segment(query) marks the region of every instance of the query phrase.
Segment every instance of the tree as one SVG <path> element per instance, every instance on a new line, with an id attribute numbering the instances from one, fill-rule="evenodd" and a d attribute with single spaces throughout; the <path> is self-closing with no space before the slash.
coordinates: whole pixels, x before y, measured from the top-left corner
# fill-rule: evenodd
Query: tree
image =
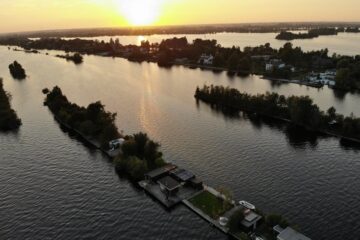
<path id="1" fill-rule="evenodd" d="M 239 56 L 237 56 L 239 55 L 235 52 L 234 51 L 228 60 L 228 69 L 231 71 L 236 71 L 238 67 Z"/>
<path id="2" fill-rule="evenodd" d="M 87 115 L 89 119 L 95 122 L 97 121 L 99 114 L 103 112 L 104 110 L 104 105 L 102 105 L 100 101 L 97 101 L 97 102 L 89 104 L 89 106 L 87 108 Z"/>
<path id="3" fill-rule="evenodd" d="M 265 220 L 267 225 L 272 228 L 277 225 L 280 225 L 280 227 L 285 228 L 289 226 L 288 222 L 280 215 L 274 214 L 270 214 L 272 215 L 268 215 Z"/>
<path id="4" fill-rule="evenodd" d="M 134 156 L 133 156 L 126 160 L 129 162 L 128 165 L 128 172 L 132 180 L 137 181 L 143 179 L 144 175 L 147 171 L 147 167 L 146 162 Z"/>
<path id="5" fill-rule="evenodd" d="M 242 219 L 243 221 L 245 217 L 243 211 L 241 210 L 236 210 L 230 217 L 227 226 L 231 232 L 235 233 L 238 232 L 241 226 Z"/>
<path id="6" fill-rule="evenodd" d="M 241 58 L 238 64 L 238 68 L 240 71 L 249 72 L 251 71 L 251 59 L 248 57 L 244 57 L 242 58 Z"/>
<path id="7" fill-rule="evenodd" d="M 144 156 L 145 150 L 145 146 L 149 140 L 147 134 L 145 133 L 139 132 L 141 133 L 134 134 L 134 139 L 136 143 L 137 147 L 137 155 L 139 158 L 143 158 Z"/>
<path id="8" fill-rule="evenodd" d="M 330 107 L 327 111 L 327 115 L 328 115 L 330 120 L 335 120 L 337 116 L 336 113 L 336 109 L 334 107 Z"/>
<path id="9" fill-rule="evenodd" d="M 159 157 L 161 157 L 161 155 L 158 151 L 158 149 L 160 146 L 159 144 L 151 140 L 148 140 L 145 146 L 144 152 L 144 156 L 148 163 L 149 167 L 154 167 L 155 165 L 155 160 Z"/>
<path id="10" fill-rule="evenodd" d="M 138 149 L 136 141 L 132 138 L 130 138 L 123 143 L 122 148 L 123 155 L 126 157 L 131 156 L 135 156 L 137 155 L 137 151 Z"/>
<path id="11" fill-rule="evenodd" d="M 349 89 L 352 87 L 353 87 L 352 81 L 350 79 L 350 69 L 348 68 L 342 68 L 337 70 L 335 81 L 336 79 L 336 87 L 343 89 Z"/>
<path id="12" fill-rule="evenodd" d="M 231 206 L 231 202 L 233 198 L 233 194 L 232 193 L 229 189 L 223 188 L 219 188 L 218 191 L 221 194 L 225 197 L 225 200 L 223 202 L 223 209 L 227 209 Z"/>

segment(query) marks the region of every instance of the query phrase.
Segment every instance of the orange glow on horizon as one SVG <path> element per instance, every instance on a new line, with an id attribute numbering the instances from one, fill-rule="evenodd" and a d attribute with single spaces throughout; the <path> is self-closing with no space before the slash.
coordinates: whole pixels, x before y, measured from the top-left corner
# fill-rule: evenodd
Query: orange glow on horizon
<path id="1" fill-rule="evenodd" d="M 113 27 L 175 25 L 202 24 L 227 23 L 282 22 L 321 21 L 360 21 L 358 10 L 360 6 L 360 0 L 346 0 L 346 4 L 340 1 L 331 0 L 331 4 L 324 5 L 324 0 L 277 0 L 270 3 L 264 0 L 226 0 L 222 1 L 214 0 L 70 0 L 46 0 L 2 0 L 3 11 L 0 15 L 0 32 L 9 32 L 56 29 Z"/>

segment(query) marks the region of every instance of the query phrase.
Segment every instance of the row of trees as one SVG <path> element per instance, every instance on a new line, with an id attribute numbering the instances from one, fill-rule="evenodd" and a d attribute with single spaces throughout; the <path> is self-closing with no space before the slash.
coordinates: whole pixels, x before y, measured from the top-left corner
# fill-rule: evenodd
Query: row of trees
<path id="1" fill-rule="evenodd" d="M 110 141 L 121 137 L 115 124 L 116 114 L 105 111 L 104 106 L 99 102 L 92 103 L 85 108 L 70 102 L 63 94 L 60 88 L 56 86 L 50 91 L 44 88 L 43 92 L 47 94 L 45 103 L 58 119 L 87 137 L 90 137 L 97 140 L 103 148 L 107 148 Z M 144 133 L 139 133 L 124 137 L 125 141 L 121 146 L 121 153 L 114 160 L 116 170 L 119 174 L 128 176 L 132 180 L 137 181 L 143 179 L 145 173 L 151 170 L 166 165 L 159 150 L 160 144 L 152 140 Z"/>
<path id="2" fill-rule="evenodd" d="M 89 104 L 88 107 L 81 107 L 68 101 L 67 97 L 63 94 L 60 88 L 56 86 L 53 90 L 47 93 L 45 103 L 56 117 L 62 122 L 85 135 L 94 139 L 100 143 L 103 148 L 108 148 L 109 141 L 121 137 L 115 124 L 116 114 L 105 111 L 104 106 L 99 102 Z"/>
<path id="3" fill-rule="evenodd" d="M 359 63 L 360 56 L 353 57 L 333 55 L 332 57 L 328 55 L 328 49 L 304 52 L 300 47 L 294 47 L 290 42 L 286 43 L 279 49 L 272 48 L 269 43 L 255 47 L 246 47 L 242 50 L 238 47 L 225 48 L 218 44 L 216 40 L 208 40 L 196 39 L 190 43 L 186 37 L 163 40 L 160 44 L 151 44 L 147 41 L 142 42 L 140 46 L 131 45 L 123 46 L 118 42 L 112 41 L 108 43 L 98 41 L 78 39 L 68 40 L 52 38 L 46 39 L 33 40 L 17 38 L 10 38 L 0 39 L 0 44 L 13 45 L 19 46 L 28 49 L 51 49 L 60 50 L 90 54 L 105 54 L 111 56 L 117 56 L 124 57 L 132 61 L 155 61 L 161 66 L 171 66 L 176 59 L 187 59 L 188 63 L 200 64 L 197 62 L 202 54 L 212 55 L 214 58 L 212 66 L 225 69 L 232 72 L 262 74 L 280 78 L 292 78 L 294 74 L 298 74 L 302 75 L 305 73 L 323 71 L 329 69 L 337 69 L 336 88 L 340 89 L 349 90 L 360 89 L 360 79 L 359 75 L 360 67 Z M 289 68 L 276 69 L 272 72 L 265 71 L 265 64 L 270 59 L 279 59 L 286 64 Z M 78 53 L 73 56 L 65 56 L 66 58 L 78 63 L 82 62 L 82 57 Z M 326 34 L 329 30 L 317 30 L 319 34 Z M 291 67 L 295 67 L 296 73 L 291 72 Z"/>
<path id="4" fill-rule="evenodd" d="M 152 140 L 144 133 L 141 132 L 130 136 L 126 136 L 124 144 L 121 147 L 122 152 L 115 160 L 115 165 L 116 169 L 119 174 L 128 176 L 131 180 L 136 181 L 143 179 L 145 173 L 153 169 L 164 166 L 166 164 L 162 158 L 162 154 L 159 150 L 160 144 Z"/>
<path id="5" fill-rule="evenodd" d="M 320 131 L 325 131 L 337 134 L 342 136 L 360 140 L 360 118 L 357 118 L 352 115 L 347 117 L 336 113 L 336 109 L 332 107 L 325 112 L 321 111 L 317 105 L 313 103 L 313 100 L 307 96 L 293 96 L 287 97 L 275 93 L 271 93 L 252 95 L 240 92 L 236 89 L 220 86 L 215 86 L 211 85 L 196 89 L 195 97 L 200 100 L 220 108 L 228 108 L 238 110 L 254 112 L 259 114 L 288 120 L 292 123 L 296 125 L 302 126 L 311 130 Z"/>
<path id="6" fill-rule="evenodd" d="M 0 130 L 3 131 L 15 130 L 19 128 L 21 125 L 21 121 L 18 117 L 16 113 L 11 107 L 11 106 L 10 102 L 11 98 L 10 94 L 5 91 L 3 87 L 3 81 L 0 77 Z"/>
<path id="7" fill-rule="evenodd" d="M 297 39 L 309 39 L 316 38 L 323 35 L 337 35 L 339 31 L 335 28 L 319 28 L 315 29 L 311 29 L 306 33 L 295 33 L 288 31 L 281 31 L 276 37 L 276 39 L 281 40 L 285 40 L 289 41 Z M 341 30 L 344 31 L 344 30 L 345 29 Z"/>

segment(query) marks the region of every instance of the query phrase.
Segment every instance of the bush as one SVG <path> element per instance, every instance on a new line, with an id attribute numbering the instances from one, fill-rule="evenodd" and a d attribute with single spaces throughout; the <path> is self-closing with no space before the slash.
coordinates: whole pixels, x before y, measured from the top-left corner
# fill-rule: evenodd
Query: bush
<path id="1" fill-rule="evenodd" d="M 143 179 L 144 175 L 148 170 L 146 163 L 146 162 L 140 159 L 135 156 L 128 157 L 126 158 L 122 156 L 120 156 L 115 159 L 115 168 L 117 172 L 121 175 L 125 175 L 129 177 L 130 179 L 134 181 L 138 181 Z"/>
<path id="2" fill-rule="evenodd" d="M 271 214 L 273 215 L 268 215 L 266 218 L 266 224 L 270 227 L 272 228 L 277 225 L 280 225 L 280 227 L 285 228 L 289 226 L 289 225 L 286 219 L 284 219 L 281 215 Z"/>

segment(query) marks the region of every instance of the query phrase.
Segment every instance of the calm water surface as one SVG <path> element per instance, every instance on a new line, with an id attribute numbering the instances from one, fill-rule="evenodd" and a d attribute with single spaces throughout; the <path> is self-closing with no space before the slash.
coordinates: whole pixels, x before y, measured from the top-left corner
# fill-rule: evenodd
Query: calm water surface
<path id="1" fill-rule="evenodd" d="M 355 55 L 360 54 L 360 34 L 356 33 L 339 33 L 337 36 L 323 36 L 314 39 L 296 40 L 292 41 L 294 46 L 298 46 L 307 51 L 320 50 L 325 48 L 329 48 L 329 54 L 337 53 L 343 55 Z M 216 39 L 218 43 L 225 47 L 238 46 L 242 48 L 248 46 L 255 47 L 269 42 L 273 48 L 280 48 L 287 42 L 274 39 L 278 33 L 217 33 L 215 34 L 194 34 L 186 35 L 189 43 L 198 38 L 205 39 Z M 121 44 L 126 45 L 131 44 L 140 45 L 141 41 L 146 40 L 152 43 L 158 43 L 165 39 L 175 37 L 183 37 L 184 35 L 152 35 L 150 36 L 111 36 L 83 38 L 93 40 L 95 39 L 102 40 L 109 42 L 111 38 L 119 38 Z M 72 39 L 71 37 L 66 39 Z"/>
<path id="2" fill-rule="evenodd" d="M 290 221 L 298 225 L 303 232 L 314 239 L 360 239 L 360 166 L 359 149 L 355 146 L 344 146 L 335 138 L 318 137 L 274 123 L 252 121 L 244 117 L 227 117 L 201 103 L 197 104 L 193 97 L 196 86 L 207 84 L 222 84 L 252 93 L 261 93 L 273 91 L 283 94 L 310 95 L 324 110 L 333 105 L 342 113 L 360 115 L 360 96 L 355 94 L 336 94 L 330 89 L 319 90 L 296 85 L 273 85 L 270 81 L 262 80 L 255 76 L 244 78 L 230 78 L 225 73 L 215 74 L 211 72 L 176 67 L 171 69 L 158 68 L 156 64 L 135 64 L 122 59 L 117 59 L 86 56 L 82 65 L 77 66 L 64 60 L 42 54 L 28 54 L 10 51 L 1 46 L 0 51 L 0 74 L 4 79 L 5 89 L 13 95 L 12 105 L 22 119 L 23 125 L 17 134 L 0 134 L 0 239 L 225 239 L 227 238 L 183 206 L 169 213 L 128 182 L 117 177 L 110 162 L 100 153 L 90 149 L 75 138 L 62 130 L 42 103 L 44 98 L 41 91 L 44 87 L 60 86 L 70 100 L 84 106 L 94 101 L 101 100 L 109 111 L 118 112 L 117 123 L 118 127 L 128 133 L 144 131 L 161 143 L 166 159 L 189 169 L 213 187 L 226 187 L 232 190 L 235 198 L 249 200 L 264 211 L 284 214 Z M 7 65 L 17 59 L 25 68 L 30 77 L 24 81 L 15 81 L 9 75 Z"/>

